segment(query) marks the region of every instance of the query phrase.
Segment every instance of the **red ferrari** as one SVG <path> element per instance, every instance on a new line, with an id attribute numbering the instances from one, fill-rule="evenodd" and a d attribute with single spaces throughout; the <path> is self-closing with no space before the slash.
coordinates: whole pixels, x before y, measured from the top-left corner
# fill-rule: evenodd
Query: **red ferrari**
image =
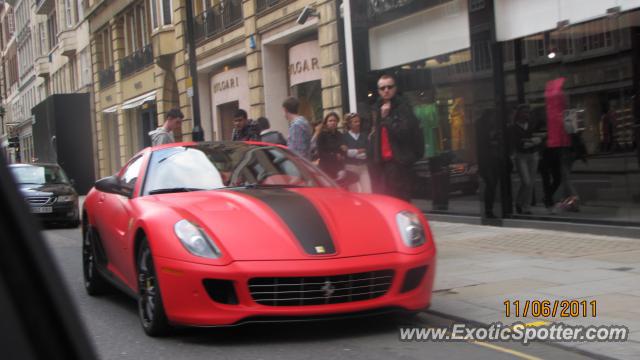
<path id="1" fill-rule="evenodd" d="M 98 295 L 115 286 L 137 299 L 142 326 L 149 336 L 163 335 L 174 325 L 201 326 L 223 326 L 255 321 L 283 321 L 372 314 L 394 310 L 421 311 L 430 305 L 435 269 L 435 246 L 428 223 L 420 211 L 409 203 L 381 195 L 350 193 L 341 188 L 312 164 L 282 147 L 258 143 L 219 142 L 215 143 L 180 143 L 144 149 L 136 155 L 115 175 L 98 180 L 87 196 L 83 208 L 83 264 L 85 288 L 90 295 Z"/>

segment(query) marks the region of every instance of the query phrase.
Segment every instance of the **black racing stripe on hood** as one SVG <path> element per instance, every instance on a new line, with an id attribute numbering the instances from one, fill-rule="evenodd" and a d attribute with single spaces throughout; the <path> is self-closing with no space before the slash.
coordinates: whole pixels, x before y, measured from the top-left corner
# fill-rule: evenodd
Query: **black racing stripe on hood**
<path id="1" fill-rule="evenodd" d="M 241 189 L 236 191 L 255 198 L 263 202 L 276 212 L 287 225 L 293 233 L 305 252 L 311 255 L 316 255 L 335 254 L 335 249 L 334 242 L 322 217 L 314 205 L 306 198 L 302 195 L 285 189 Z"/>

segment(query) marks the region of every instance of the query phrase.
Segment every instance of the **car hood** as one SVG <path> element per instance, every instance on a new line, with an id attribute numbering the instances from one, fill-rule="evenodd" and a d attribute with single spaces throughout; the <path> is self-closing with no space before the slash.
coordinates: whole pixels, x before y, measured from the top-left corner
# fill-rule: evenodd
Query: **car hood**
<path id="1" fill-rule="evenodd" d="M 200 225 L 233 260 L 289 260 L 357 256 L 386 253 L 396 251 L 395 230 L 388 217 L 384 217 L 368 195 L 356 194 L 330 188 L 295 188 L 291 189 L 247 190 L 220 190 L 173 194 L 154 195 L 155 200 L 171 208 L 183 217 Z"/>
<path id="2" fill-rule="evenodd" d="M 71 195 L 75 193 L 73 189 L 70 185 L 66 184 L 18 184 L 20 190 L 24 197 L 44 196 L 61 195 Z"/>

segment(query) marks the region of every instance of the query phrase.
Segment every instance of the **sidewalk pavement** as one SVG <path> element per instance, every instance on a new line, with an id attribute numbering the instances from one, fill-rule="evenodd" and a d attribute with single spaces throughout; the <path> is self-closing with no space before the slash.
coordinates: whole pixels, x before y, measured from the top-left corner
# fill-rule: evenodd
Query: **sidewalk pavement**
<path id="1" fill-rule="evenodd" d="M 626 325 L 630 331 L 629 341 L 622 343 L 604 342 L 578 343 L 561 343 L 561 345 L 617 359 L 640 359 L 640 239 L 580 234 L 545 230 L 494 227 L 432 221 L 431 225 L 438 252 L 438 262 L 431 310 L 485 324 L 544 321 L 576 325 Z M 505 317 L 505 302 L 519 300 L 523 305 L 525 300 L 566 300 L 596 300 L 597 308 L 596 317 L 559 318 Z"/>

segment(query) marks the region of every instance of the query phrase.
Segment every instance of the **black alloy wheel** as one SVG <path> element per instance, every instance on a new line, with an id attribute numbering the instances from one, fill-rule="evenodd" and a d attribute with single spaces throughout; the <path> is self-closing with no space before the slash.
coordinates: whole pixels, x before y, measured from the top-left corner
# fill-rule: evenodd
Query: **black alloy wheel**
<path id="1" fill-rule="evenodd" d="M 102 276 L 98 271 L 96 263 L 94 230 L 89 225 L 84 233 L 82 251 L 82 252 L 84 287 L 88 295 L 93 296 L 101 295 L 109 292 L 111 286 Z"/>
<path id="2" fill-rule="evenodd" d="M 146 334 L 153 337 L 166 335 L 170 329 L 162 302 L 159 285 L 156 274 L 151 251 L 146 240 L 144 238 L 140 243 L 138 250 L 137 266 L 138 278 L 138 307 L 140 320 Z"/>

